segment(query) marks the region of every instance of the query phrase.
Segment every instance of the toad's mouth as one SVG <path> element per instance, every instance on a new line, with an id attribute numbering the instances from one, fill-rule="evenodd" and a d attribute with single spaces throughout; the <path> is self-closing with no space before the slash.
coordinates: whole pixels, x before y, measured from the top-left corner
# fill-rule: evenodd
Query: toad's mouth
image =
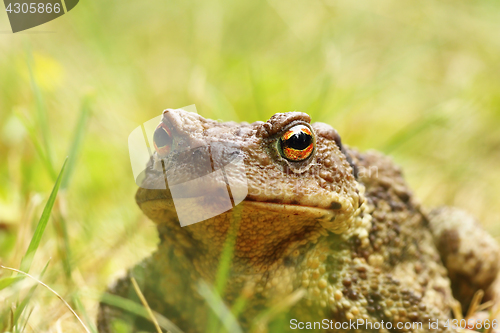
<path id="1" fill-rule="evenodd" d="M 341 212 L 343 207 L 341 203 L 336 201 L 332 202 L 329 208 L 320 207 L 308 205 L 304 205 L 296 202 L 292 203 L 284 202 L 279 202 L 275 200 L 270 201 L 264 200 L 260 201 L 248 196 L 240 203 L 244 205 L 276 212 L 288 212 L 292 213 L 307 212 L 311 215 L 320 217 L 325 216 L 334 216 Z M 163 202 L 169 206 L 172 206 L 173 202 L 172 196 L 168 191 L 162 190 L 155 190 L 139 188 L 139 189 L 136 195 L 136 201 L 139 206 L 141 206 L 145 203 L 150 202 L 154 202 L 158 203 Z M 175 199 L 177 200 L 194 200 L 202 197 L 200 196 L 191 196 L 189 197 Z"/>
<path id="2" fill-rule="evenodd" d="M 325 219 L 333 221 L 340 211 L 340 207 L 336 209 L 332 209 L 288 203 L 280 203 L 264 201 L 256 201 L 249 199 L 243 201 L 244 205 L 250 206 L 259 209 L 287 214 L 296 215 L 302 214 L 311 217 L 315 217 L 319 219 Z"/>
<path id="3" fill-rule="evenodd" d="M 245 219 L 249 219 L 262 218 L 263 215 L 278 216 L 284 221 L 297 218 L 306 219 L 315 223 L 319 223 L 328 229 L 334 232 L 343 229 L 344 221 L 349 212 L 345 211 L 340 203 L 333 203 L 330 208 L 317 207 L 298 204 L 263 201 L 258 201 L 247 198 L 237 205 L 224 210 L 219 210 L 221 214 L 213 214 L 205 219 L 200 212 L 204 209 L 197 207 L 193 204 L 199 197 L 182 198 L 176 199 L 175 203 L 168 191 L 162 190 L 149 190 L 139 189 L 136 198 L 138 204 L 145 214 L 158 224 L 167 219 L 177 216 L 182 226 L 204 221 L 222 214 L 231 214 L 233 210 L 240 209 Z M 183 223 L 182 218 L 183 214 L 189 214 L 192 218 L 191 223 Z"/>

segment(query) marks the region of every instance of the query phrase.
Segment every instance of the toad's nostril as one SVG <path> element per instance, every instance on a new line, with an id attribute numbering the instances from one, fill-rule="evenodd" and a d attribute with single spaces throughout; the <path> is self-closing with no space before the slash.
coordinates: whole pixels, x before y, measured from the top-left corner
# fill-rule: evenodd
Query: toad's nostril
<path id="1" fill-rule="evenodd" d="M 169 153 L 173 142 L 172 135 L 171 137 L 170 131 L 166 125 L 162 123 L 160 123 L 160 124 L 156 129 L 153 136 L 153 141 L 155 148 L 159 155 L 164 156 Z"/>

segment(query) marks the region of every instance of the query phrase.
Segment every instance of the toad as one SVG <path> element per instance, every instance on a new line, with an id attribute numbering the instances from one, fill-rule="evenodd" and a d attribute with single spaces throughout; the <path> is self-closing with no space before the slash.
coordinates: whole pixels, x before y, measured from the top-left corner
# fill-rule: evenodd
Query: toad
<path id="1" fill-rule="evenodd" d="M 163 112 L 162 119 L 153 136 L 155 149 L 136 195 L 136 201 L 142 211 L 157 225 L 160 241 L 156 252 L 132 269 L 109 289 L 109 293 L 140 302 L 130 282 L 131 275 L 136 278 L 149 306 L 173 323 L 175 330 L 186 332 L 205 332 L 208 326 L 220 328 L 211 331 L 251 332 L 286 332 L 304 328 L 324 332 L 458 332 L 451 324 L 453 303 L 458 301 L 466 310 L 477 290 L 483 290 L 490 299 L 497 297 L 491 287 L 499 271 L 499 247 L 472 217 L 459 209 L 445 207 L 428 211 L 420 205 L 405 182 L 400 168 L 387 157 L 375 151 L 361 152 L 344 144 L 336 130 L 326 123 L 312 122 L 309 115 L 299 112 L 277 113 L 266 122 L 245 123 L 217 122 L 183 110 L 168 109 Z M 102 302 L 98 317 L 99 332 L 114 332 L 117 324 L 124 323 L 132 331 L 154 331 L 154 326 L 146 319 Z M 179 186 L 224 168 L 238 158 L 241 172 L 224 172 L 223 187 L 214 185 L 215 179 L 199 181 L 179 191 Z M 227 210 L 220 206 L 229 191 L 232 205 Z M 196 207 L 198 201 L 209 211 Z"/>

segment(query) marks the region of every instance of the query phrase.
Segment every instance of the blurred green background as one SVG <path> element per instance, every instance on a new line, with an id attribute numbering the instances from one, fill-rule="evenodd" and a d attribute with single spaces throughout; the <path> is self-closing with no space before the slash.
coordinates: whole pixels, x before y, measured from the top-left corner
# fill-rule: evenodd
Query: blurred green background
<path id="1" fill-rule="evenodd" d="M 30 271 L 37 276 L 52 257 L 43 279 L 74 305 L 82 316 L 94 319 L 99 293 L 124 269 L 133 265 L 155 248 L 157 238 L 153 224 L 144 217 L 134 203 L 135 186 L 126 145 L 128 134 L 138 125 L 160 114 L 163 109 L 196 104 L 199 114 L 214 119 L 244 121 L 267 120 L 273 113 L 297 110 L 309 113 L 315 121 L 328 122 L 338 130 L 344 143 L 364 149 L 377 149 L 392 156 L 404 169 L 408 182 L 426 206 L 454 205 L 472 212 L 495 237 L 500 239 L 500 2 L 492 0 L 419 1 L 375 0 L 321 0 L 167 1 L 158 2 L 91 1 L 83 0 L 71 12 L 54 21 L 22 33 L 11 34 L 6 12 L 0 12 L 0 264 L 18 268 L 66 155 L 71 154 L 70 170 Z M 28 304 L 27 332 L 82 332 L 81 327 L 55 296 L 39 287 Z M 0 290 L 0 315 L 8 312 L 31 285 L 26 283 Z M 0 269 L 0 277 L 11 274 Z"/>

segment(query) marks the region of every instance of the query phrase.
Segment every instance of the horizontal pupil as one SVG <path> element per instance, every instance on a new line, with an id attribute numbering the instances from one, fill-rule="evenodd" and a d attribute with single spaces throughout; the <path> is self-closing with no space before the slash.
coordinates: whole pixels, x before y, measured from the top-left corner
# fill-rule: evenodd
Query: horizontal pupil
<path id="1" fill-rule="evenodd" d="M 170 136 L 163 128 L 160 127 L 155 130 L 153 139 L 155 143 L 158 148 L 164 147 L 172 144 L 172 140 Z"/>
<path id="2" fill-rule="evenodd" d="M 312 142 L 312 136 L 307 134 L 308 133 L 301 132 L 297 132 L 299 133 L 295 133 L 289 138 L 283 142 L 283 148 L 291 148 L 297 150 L 303 150 L 310 146 Z"/>

